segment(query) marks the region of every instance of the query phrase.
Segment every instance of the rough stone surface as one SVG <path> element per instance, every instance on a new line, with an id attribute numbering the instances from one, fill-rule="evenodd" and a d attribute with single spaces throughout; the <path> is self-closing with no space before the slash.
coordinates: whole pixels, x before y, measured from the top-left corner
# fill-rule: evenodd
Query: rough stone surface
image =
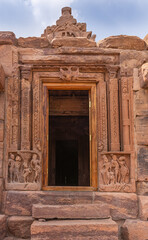
<path id="1" fill-rule="evenodd" d="M 55 205 L 60 204 L 64 205 L 71 204 L 92 203 L 92 199 L 93 193 L 91 192 L 54 192 L 50 191 L 50 192 L 43 191 L 45 192 L 35 191 L 25 191 L 27 192 L 21 191 L 8 191 L 6 194 L 6 204 L 5 208 L 6 214 L 11 215 L 28 215 L 28 216 L 32 214 L 32 205 L 35 204 L 43 204 L 47 205 L 50 204 Z"/>
<path id="2" fill-rule="evenodd" d="M 148 147 L 146 146 L 139 146 L 137 147 L 138 155 L 137 153 L 138 169 L 138 180 L 141 181 L 148 181 Z M 147 118 L 146 116 L 146 120 L 147 122 Z"/>
<path id="3" fill-rule="evenodd" d="M 148 220 L 148 196 L 139 196 L 139 216 L 141 220 Z"/>
<path id="4" fill-rule="evenodd" d="M 138 205 L 137 198 L 136 194 L 124 193 L 97 193 L 96 191 L 94 201 L 95 203 L 99 203 L 102 202 L 108 204 L 110 209 L 111 209 L 111 215 L 113 219 L 114 220 L 118 220 L 132 218 L 136 218 L 138 214 Z"/>
<path id="5" fill-rule="evenodd" d="M 31 229 L 31 239 L 34 240 L 38 239 L 39 240 L 46 239 L 44 240 L 54 239 L 58 240 L 65 239 L 69 239 L 73 240 L 80 239 L 86 240 L 90 239 L 97 240 L 118 240 L 118 227 L 116 223 L 111 220 L 77 220 L 65 221 L 67 220 L 63 221 L 56 221 L 38 222 L 36 221 L 32 224 Z"/>
<path id="6" fill-rule="evenodd" d="M 0 211 L 1 213 L 2 204 L 2 200 L 3 186 L 3 180 L 4 179 L 0 178 Z"/>
<path id="7" fill-rule="evenodd" d="M 17 40 L 14 33 L 13 32 L 1 31 L 0 32 L 0 45 L 16 45 L 17 44 Z"/>
<path id="8" fill-rule="evenodd" d="M 5 81 L 5 74 L 2 66 L 0 63 L 0 92 L 3 91 L 4 91 Z"/>
<path id="9" fill-rule="evenodd" d="M 144 41 L 148 44 L 148 34 L 144 37 Z"/>
<path id="10" fill-rule="evenodd" d="M 0 142 L 3 142 L 4 138 L 4 121 L 2 120 L 0 120 Z"/>
<path id="11" fill-rule="evenodd" d="M 22 217 L 18 216 L 11 216 L 13 217 L 9 217 L 7 222 L 8 226 L 9 235 L 10 234 L 14 236 L 14 237 L 25 238 L 29 238 L 31 233 L 30 232 L 31 225 L 33 221 L 32 217 L 20 216 Z"/>
<path id="12" fill-rule="evenodd" d="M 86 38 L 80 37 L 78 38 L 65 38 L 63 39 L 59 38 L 61 39 L 57 38 L 53 39 L 51 43 L 53 47 L 60 47 L 64 46 L 67 47 L 65 46 L 74 47 L 96 47 L 96 42 L 90 40 Z"/>
<path id="13" fill-rule="evenodd" d="M 134 36 L 120 35 L 118 36 L 113 36 L 106 38 L 102 40 L 97 43 L 97 46 L 103 48 L 110 48 L 125 49 L 136 50 L 140 51 L 145 50 L 147 49 L 147 45 L 146 42 L 138 37 Z"/>
<path id="14" fill-rule="evenodd" d="M 48 45 L 50 45 L 48 40 L 45 38 L 34 37 L 22 38 L 22 37 L 18 39 L 18 46 L 25 48 L 46 48 L 50 46 Z"/>
<path id="15" fill-rule="evenodd" d="M 143 195 L 148 196 L 148 182 L 137 182 L 137 194 L 139 195 Z"/>
<path id="16" fill-rule="evenodd" d="M 0 240 L 4 240 L 3 239 L 6 235 L 6 216 L 4 215 L 0 215 Z"/>
<path id="17" fill-rule="evenodd" d="M 105 204 L 101 203 L 102 204 L 94 204 L 68 205 L 53 205 L 55 206 L 49 205 L 33 205 L 32 214 L 32 215 L 34 218 L 47 219 L 90 219 L 109 218 L 110 216 L 110 211 L 109 207 Z M 103 208 L 103 212 L 102 210 Z"/>
<path id="18" fill-rule="evenodd" d="M 143 221 L 136 219 L 138 220 L 126 220 L 122 228 L 122 236 L 123 240 L 147 240 L 148 238 L 148 221 Z"/>
<path id="19" fill-rule="evenodd" d="M 141 70 L 141 87 L 144 88 L 148 88 L 148 63 L 146 63 L 142 65 Z"/>

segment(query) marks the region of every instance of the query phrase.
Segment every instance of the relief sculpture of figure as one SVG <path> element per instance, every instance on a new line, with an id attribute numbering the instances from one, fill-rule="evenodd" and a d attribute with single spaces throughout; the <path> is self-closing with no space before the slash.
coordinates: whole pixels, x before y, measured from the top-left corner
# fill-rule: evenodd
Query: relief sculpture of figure
<path id="1" fill-rule="evenodd" d="M 28 166 L 27 162 L 24 162 L 23 166 L 24 168 L 23 172 L 24 182 L 27 183 L 29 182 L 29 176 L 32 172 L 32 169 L 29 167 Z"/>
<path id="2" fill-rule="evenodd" d="M 8 168 L 9 178 L 10 182 L 13 182 L 14 181 L 14 177 L 15 163 L 15 155 L 11 153 L 10 156 L 10 158 L 8 160 Z"/>
<path id="3" fill-rule="evenodd" d="M 15 161 L 14 176 L 15 183 L 16 182 L 20 182 L 20 176 L 21 164 L 22 160 L 20 156 L 18 155 L 17 154 Z"/>
<path id="4" fill-rule="evenodd" d="M 101 172 L 102 178 L 105 185 L 108 185 L 109 183 L 110 175 L 109 177 L 110 167 L 110 163 L 107 157 L 105 156 L 107 155 L 103 155 L 103 160 L 104 160 Z"/>
<path id="5" fill-rule="evenodd" d="M 114 182 L 115 184 L 119 182 L 119 178 L 120 174 L 119 169 L 119 165 L 118 160 L 116 155 L 112 155 L 111 164 L 111 171 L 113 171 L 114 172 L 115 180 Z"/>
<path id="6" fill-rule="evenodd" d="M 128 177 L 129 175 L 129 170 L 126 164 L 126 163 L 125 159 L 127 159 L 123 156 L 119 158 L 120 173 L 120 183 L 125 183 L 127 175 Z"/>
<path id="7" fill-rule="evenodd" d="M 31 166 L 35 173 L 34 180 L 34 182 L 38 182 L 40 179 L 41 168 L 40 165 L 40 160 L 38 158 L 37 154 L 33 154 L 33 156 L 31 162 Z"/>

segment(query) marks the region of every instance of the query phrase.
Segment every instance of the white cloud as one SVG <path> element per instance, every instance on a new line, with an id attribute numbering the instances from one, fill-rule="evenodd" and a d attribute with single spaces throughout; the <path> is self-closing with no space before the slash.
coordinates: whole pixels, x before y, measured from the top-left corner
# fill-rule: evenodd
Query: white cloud
<path id="1" fill-rule="evenodd" d="M 27 0 L 27 3 L 31 5 L 34 17 L 35 17 L 36 21 L 40 23 L 43 27 L 46 27 L 47 25 L 51 25 L 55 24 L 56 20 L 59 18 L 61 10 L 61 8 L 66 6 L 70 6 L 73 1 L 74 3 L 74 0 Z"/>

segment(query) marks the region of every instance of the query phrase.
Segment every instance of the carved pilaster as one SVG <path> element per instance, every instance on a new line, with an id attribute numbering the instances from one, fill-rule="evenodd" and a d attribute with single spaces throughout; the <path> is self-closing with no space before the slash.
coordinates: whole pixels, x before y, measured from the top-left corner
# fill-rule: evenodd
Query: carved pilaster
<path id="1" fill-rule="evenodd" d="M 107 151 L 107 109 L 106 92 L 106 82 L 102 81 L 101 80 L 97 86 L 97 98 L 98 104 L 97 102 L 98 109 L 97 113 L 98 129 L 98 151 L 100 152 L 104 150 L 105 151 Z"/>
<path id="2" fill-rule="evenodd" d="M 28 67 L 21 67 L 21 149 L 24 150 L 30 150 L 31 144 L 30 140 L 31 134 L 31 68 L 27 66 Z"/>
<path id="3" fill-rule="evenodd" d="M 21 99 L 21 149 L 28 150 L 30 149 L 30 82 L 28 80 L 24 79 L 22 79 L 21 84 L 21 92 L 22 90 Z"/>
<path id="4" fill-rule="evenodd" d="M 119 105 L 118 88 L 117 70 L 117 67 L 112 67 L 108 69 L 109 71 L 109 108 L 110 126 L 110 145 L 111 151 L 119 151 L 120 149 L 120 145 L 119 128 Z"/>
<path id="5" fill-rule="evenodd" d="M 41 144 L 40 127 L 40 101 L 41 103 L 40 96 L 40 85 L 39 78 L 37 74 L 34 74 L 33 81 L 33 140 L 32 138 L 33 142 L 33 149 L 35 149 L 39 151 L 41 151 Z"/>

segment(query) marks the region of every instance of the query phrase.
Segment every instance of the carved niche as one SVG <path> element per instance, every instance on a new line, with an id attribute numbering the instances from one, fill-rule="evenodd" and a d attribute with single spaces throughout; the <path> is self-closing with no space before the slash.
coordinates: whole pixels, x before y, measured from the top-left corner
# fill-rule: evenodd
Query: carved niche
<path id="1" fill-rule="evenodd" d="M 40 182 L 41 176 L 41 163 L 39 155 L 36 152 L 32 151 L 21 151 L 17 150 L 19 151 L 9 152 L 8 157 L 8 183 L 20 183 L 31 184 L 29 183 L 37 184 Z"/>
<path id="2" fill-rule="evenodd" d="M 133 187 L 132 185 L 131 172 L 130 168 L 131 166 L 131 155 L 130 153 L 112 152 L 105 152 L 101 154 L 101 159 L 99 162 L 99 187 L 100 191 L 117 191 L 130 192 Z"/>

